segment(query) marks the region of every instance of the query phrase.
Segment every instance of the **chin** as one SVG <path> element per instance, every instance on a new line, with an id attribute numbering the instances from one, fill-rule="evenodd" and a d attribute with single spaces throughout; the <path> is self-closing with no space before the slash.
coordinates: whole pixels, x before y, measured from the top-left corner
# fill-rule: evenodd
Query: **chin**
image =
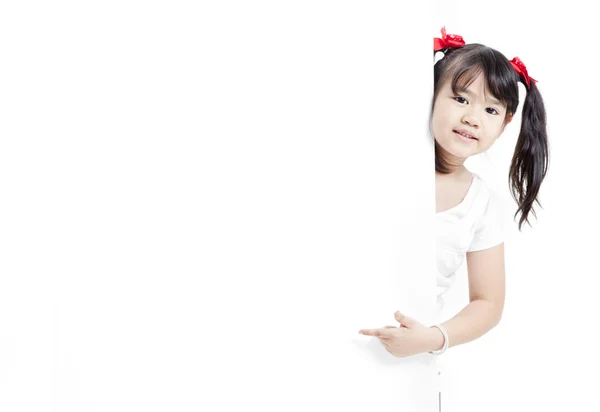
<path id="1" fill-rule="evenodd" d="M 449 151 L 446 151 L 447 155 L 454 160 L 453 162 L 463 163 L 468 158 L 477 154 L 478 152 L 462 150 L 453 150 Z"/>

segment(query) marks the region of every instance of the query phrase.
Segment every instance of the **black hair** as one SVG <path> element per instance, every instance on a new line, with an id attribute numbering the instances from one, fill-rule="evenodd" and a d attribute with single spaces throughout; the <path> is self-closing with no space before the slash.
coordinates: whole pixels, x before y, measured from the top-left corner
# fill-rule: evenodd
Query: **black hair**
<path id="1" fill-rule="evenodd" d="M 518 205 L 514 218 L 521 213 L 518 227 L 520 231 L 524 221 L 530 225 L 528 218 L 530 212 L 537 217 L 533 208 L 534 201 L 542 207 L 537 197 L 540 187 L 547 173 L 549 152 L 546 125 L 546 113 L 542 97 L 533 80 L 527 85 L 525 78 L 516 72 L 509 60 L 499 51 L 481 44 L 474 43 L 455 48 L 442 50 L 444 56 L 434 64 L 434 93 L 431 107 L 432 111 L 437 97 L 443 85 L 449 80 L 454 93 L 464 91 L 479 74 L 483 72 L 488 92 L 507 106 L 505 121 L 516 112 L 519 101 L 518 81 L 525 85 L 527 93 L 523 104 L 521 125 L 508 176 L 511 194 Z M 444 159 L 438 143 L 434 138 L 435 162 L 436 172 L 446 174 L 450 172 L 449 163 Z"/>

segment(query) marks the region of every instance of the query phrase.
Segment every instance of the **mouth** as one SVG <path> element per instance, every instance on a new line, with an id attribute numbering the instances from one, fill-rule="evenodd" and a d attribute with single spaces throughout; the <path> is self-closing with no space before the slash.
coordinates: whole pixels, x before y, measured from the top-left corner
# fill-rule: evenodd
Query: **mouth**
<path id="1" fill-rule="evenodd" d="M 473 140 L 477 141 L 478 139 L 470 133 L 463 130 L 453 130 L 454 133 L 467 139 Z"/>

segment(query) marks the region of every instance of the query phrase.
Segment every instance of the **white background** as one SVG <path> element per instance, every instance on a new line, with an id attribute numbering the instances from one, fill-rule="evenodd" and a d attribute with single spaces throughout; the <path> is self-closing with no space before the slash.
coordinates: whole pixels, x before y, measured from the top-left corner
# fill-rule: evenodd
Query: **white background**
<path id="1" fill-rule="evenodd" d="M 121 1 L 117 2 L 23 2 L 1 9 L 2 64 L 0 68 L 2 119 L 0 162 L 0 409 L 9 411 L 266 410 L 437 410 L 430 356 L 392 362 L 373 339 L 358 336 L 357 329 L 393 323 L 392 313 L 399 308 L 428 324 L 434 302 L 433 153 L 425 135 L 431 87 L 431 40 L 445 24 L 449 32 L 498 48 L 510 58 L 517 54 L 527 65 L 547 102 L 552 158 L 535 227 L 519 233 L 507 215 L 507 302 L 502 324 L 480 340 L 448 351 L 451 379 L 446 381 L 443 410 L 582 409 L 594 403 L 596 295 L 598 270 L 593 263 L 598 225 L 595 202 L 597 133 L 595 129 L 593 27 L 590 10 L 518 2 L 441 4 L 405 7 L 393 2 L 218 3 Z M 506 177 L 520 122 L 518 116 L 488 155 L 469 162 L 507 194 Z M 448 314 L 465 304 L 465 272 L 452 294 Z"/>
<path id="2" fill-rule="evenodd" d="M 319 1 L 283 5 L 279 2 L 215 2 L 121 2 L 28 4 L 3 12 L 2 112 L 5 120 L 0 164 L 2 180 L 0 336 L 0 409 L 14 411 L 104 411 L 365 410 L 437 410 L 436 367 L 430 354 L 404 360 L 393 358 L 375 338 L 358 335 L 358 330 L 393 324 L 396 309 L 431 324 L 435 303 L 433 146 L 426 133 L 432 87 L 432 30 L 424 24 L 415 30 L 415 18 L 394 1 L 375 4 Z M 414 12 L 426 22 L 431 10 L 423 5 Z"/>

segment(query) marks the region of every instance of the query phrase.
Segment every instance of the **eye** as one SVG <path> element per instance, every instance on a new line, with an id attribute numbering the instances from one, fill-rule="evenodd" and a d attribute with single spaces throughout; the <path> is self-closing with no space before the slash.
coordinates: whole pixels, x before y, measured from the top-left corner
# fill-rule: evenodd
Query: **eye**
<path id="1" fill-rule="evenodd" d="M 464 100 L 462 101 L 466 102 L 466 99 L 465 98 L 460 96 L 455 96 L 457 97 L 453 97 L 453 99 L 460 103 L 464 103 L 461 101 L 459 101 L 459 99 Z"/>
<path id="2" fill-rule="evenodd" d="M 489 114 L 496 115 L 500 113 L 495 109 L 493 108 L 488 108 L 485 110 L 489 110 L 493 111 L 493 112 L 490 112 L 488 111 Z M 495 112 L 496 113 L 492 113 L 494 112 Z"/>

